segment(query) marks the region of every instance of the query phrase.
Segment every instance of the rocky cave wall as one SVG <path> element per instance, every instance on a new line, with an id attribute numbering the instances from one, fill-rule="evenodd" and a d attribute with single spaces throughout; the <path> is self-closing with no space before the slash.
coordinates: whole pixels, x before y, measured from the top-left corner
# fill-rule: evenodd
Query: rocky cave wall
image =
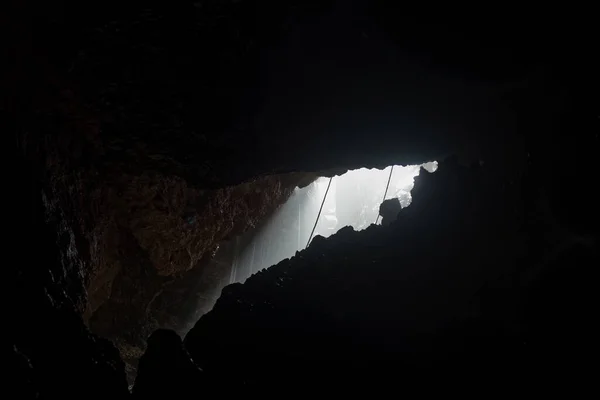
<path id="1" fill-rule="evenodd" d="M 39 165 L 35 159 L 28 159 L 18 152 L 14 165 L 18 173 L 14 182 L 15 196 L 11 207 L 17 218 L 10 244 L 11 251 L 21 256 L 12 260 L 7 267 L 7 289 L 4 296 L 11 302 L 6 308 L 7 318 L 8 356 L 5 360 L 7 375 L 6 395 L 15 398 L 49 398 L 59 395 L 69 397 L 125 398 L 129 395 L 125 373 L 125 366 L 117 348 L 107 339 L 94 334 L 85 326 L 81 314 L 86 299 L 80 259 L 75 242 L 76 235 L 57 208 L 48 203 L 46 191 L 39 178 Z"/>
<path id="2" fill-rule="evenodd" d="M 397 221 L 388 226 L 372 226 L 358 233 L 349 227 L 326 239 L 317 236 L 310 247 L 241 283 L 227 286 L 212 311 L 202 317 L 185 338 L 185 349 L 166 333 L 157 334 L 157 341 L 142 363 L 133 393 L 141 397 L 156 393 L 217 393 L 224 390 L 233 395 L 275 395 L 292 387 L 298 393 L 333 390 L 339 394 L 350 394 L 360 390 L 419 390 L 423 393 L 498 387 L 502 390 L 546 390 L 541 385 L 555 379 L 564 382 L 582 382 L 582 387 L 588 387 L 591 372 L 579 356 L 595 342 L 593 277 L 599 260 L 598 235 L 576 235 L 560 223 L 538 194 L 525 195 L 524 187 L 492 179 L 487 168 L 459 166 L 455 160 L 441 163 L 436 174 L 423 173 L 416 179 L 412 206 L 402 210 Z M 156 353 L 167 347 L 174 349 L 166 354 Z M 176 365 L 182 372 L 167 371 Z"/>
<path id="3" fill-rule="evenodd" d="M 323 2 L 196 2 L 148 6 L 135 1 L 125 6 L 103 2 L 81 5 L 66 1 L 50 4 L 22 2 L 4 18 L 13 38 L 11 73 L 3 76 L 2 116 L 8 130 L 15 133 L 22 162 L 16 164 L 18 188 L 15 225 L 23 240 L 15 249 L 34 258 L 15 265 L 14 309 L 14 357 L 36 389 L 50 393 L 96 387 L 106 378 L 106 392 L 123 393 L 122 366 L 112 346 L 87 331 L 80 316 L 96 331 L 116 341 L 128 361 L 138 358 L 147 335 L 157 326 L 176 327 L 171 310 L 190 290 L 176 286 L 179 278 L 192 280 L 220 240 L 247 228 L 285 198 L 287 191 L 307 176 L 302 172 L 417 163 L 456 154 L 467 162 L 484 160 L 490 179 L 530 186 L 523 192 L 548 204 L 559 224 L 579 233 L 594 233 L 598 225 L 597 196 L 593 191 L 598 143 L 597 109 L 587 100 L 597 87 L 585 40 L 571 41 L 543 24 L 531 35 L 528 22 L 515 23 L 511 36 L 495 25 L 445 24 L 442 35 L 377 2 L 358 13 Z M 56 329 L 45 337 L 38 326 L 52 326 Z M 20 221 L 16 215 L 32 215 L 31 219 Z M 177 287 L 171 297 L 165 287 Z M 570 31 L 568 37 L 577 37 L 580 31 Z M 479 32 L 475 41 L 468 32 Z"/>
<path id="4" fill-rule="evenodd" d="M 140 170 L 131 173 L 103 171 L 101 165 L 106 154 L 93 121 L 80 121 L 90 117 L 71 96 L 59 96 L 55 102 L 45 103 L 29 127 L 35 134 L 22 133 L 19 139 L 22 153 L 43 167 L 41 178 L 48 211 L 61 221 L 58 225 L 68 233 L 68 239 L 60 244 L 63 257 L 68 258 L 76 276 L 70 282 L 69 293 L 76 297 L 77 308 L 93 331 L 116 342 L 131 369 L 145 348 L 145 338 L 160 325 L 177 329 L 187 324 L 182 315 L 172 315 L 165 321 L 165 310 L 191 296 L 191 288 L 195 286 L 190 275 L 200 280 L 203 267 L 222 241 L 241 233 L 253 226 L 285 200 L 293 188 L 310 178 L 310 174 L 296 173 L 250 178 L 243 183 L 218 189 L 193 186 L 178 176 Z M 188 290 L 171 296 L 164 290 L 183 278 L 190 283 Z M 229 274 L 226 269 L 219 274 Z"/>
<path id="5" fill-rule="evenodd" d="M 293 176 L 270 176 L 237 186 L 208 191 L 188 187 L 182 179 L 163 177 L 151 179 L 142 177 L 126 182 L 124 190 L 119 195 L 114 192 L 114 204 L 108 199 L 102 221 L 94 221 L 96 229 L 87 236 L 93 247 L 91 257 L 92 275 L 87 286 L 89 299 L 86 315 L 92 330 L 117 342 L 127 360 L 131 360 L 130 351 L 139 354 L 144 348 L 144 339 L 159 326 L 181 329 L 188 321 L 176 312 L 165 321 L 165 309 L 175 309 L 193 295 L 194 279 L 200 279 L 205 271 L 201 270 L 217 249 L 221 241 L 241 233 L 252 226 L 286 199 L 298 179 Z M 179 282 L 186 282 L 190 289 L 177 292 L 168 291 Z M 228 276 L 230 272 L 225 265 L 218 273 Z"/>

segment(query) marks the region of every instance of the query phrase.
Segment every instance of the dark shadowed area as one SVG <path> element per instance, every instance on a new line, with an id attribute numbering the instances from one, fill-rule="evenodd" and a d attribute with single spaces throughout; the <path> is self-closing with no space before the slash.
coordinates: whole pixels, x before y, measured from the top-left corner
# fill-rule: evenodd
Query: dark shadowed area
<path id="1" fill-rule="evenodd" d="M 572 392 L 592 387 L 597 332 L 594 288 L 598 267 L 600 114 L 595 22 L 591 11 L 503 5 L 493 10 L 415 10 L 403 3 L 382 0 L 326 1 L 203 0 L 167 2 L 59 1 L 10 0 L 0 16 L 5 33 L 0 111 L 3 131 L 10 133 L 6 194 L 10 259 L 6 263 L 7 398 L 197 398 L 208 395 L 358 394 L 357 390 L 394 389 L 397 394 L 435 392 L 446 395 L 473 390 L 485 397 L 503 390 L 545 392 L 564 386 Z M 435 160 L 439 164 L 432 174 L 417 166 Z M 410 170 L 403 179 L 393 174 Z"/>

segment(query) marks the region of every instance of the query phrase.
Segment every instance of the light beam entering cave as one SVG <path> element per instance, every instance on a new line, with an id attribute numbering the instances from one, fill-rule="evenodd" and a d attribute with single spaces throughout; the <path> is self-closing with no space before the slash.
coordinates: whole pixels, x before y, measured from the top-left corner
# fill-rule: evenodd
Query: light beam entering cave
<path id="1" fill-rule="evenodd" d="M 414 185 L 414 178 L 420 173 L 421 167 L 432 174 L 437 168 L 437 162 L 433 161 L 420 165 L 398 166 L 390 166 L 382 170 L 365 168 L 349 171 L 342 175 L 333 177 L 328 191 L 330 178 L 322 177 L 303 188 L 296 188 L 288 200 L 260 227 L 236 240 L 230 283 L 242 282 L 253 274 L 292 256 L 298 251 L 304 249 L 309 241 L 317 235 L 327 237 L 335 233 L 344 226 L 351 226 L 356 230 L 361 230 L 378 221 L 379 207 L 384 199 L 398 198 L 403 208 L 409 206 L 412 200 L 411 191 Z"/>

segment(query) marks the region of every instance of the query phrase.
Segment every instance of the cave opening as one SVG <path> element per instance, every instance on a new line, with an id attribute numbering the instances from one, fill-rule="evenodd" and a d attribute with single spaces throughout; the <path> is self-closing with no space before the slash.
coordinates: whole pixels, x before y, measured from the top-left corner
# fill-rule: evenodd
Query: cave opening
<path id="1" fill-rule="evenodd" d="M 151 2 L 19 2 L 5 12 L 8 61 L 2 93 L 4 132 L 10 133 L 6 192 L 9 243 L 5 259 L 8 393 L 17 398 L 181 398 L 217 395 L 243 396 L 329 393 L 344 394 L 433 390 L 438 394 L 498 391 L 556 391 L 557 386 L 584 391 L 594 371 L 586 361 L 595 347 L 597 329 L 594 323 L 600 224 L 598 180 L 600 144 L 598 57 L 593 57 L 597 23 L 580 8 L 500 9 L 473 17 L 454 7 L 439 18 L 396 1 L 245 1 Z M 415 165 L 438 159 L 438 171 L 421 174 L 410 191 Z M 382 204 L 395 204 L 390 215 L 403 207 L 397 222 L 381 215 Z M 347 168 L 384 168 L 370 175 Z"/>
<path id="2" fill-rule="evenodd" d="M 438 161 L 431 161 L 422 164 L 410 165 L 393 165 L 382 169 L 372 168 L 364 168 L 349 170 L 338 175 L 318 177 L 306 185 L 295 188 L 287 200 L 272 213 L 263 219 L 260 224 L 240 235 L 222 242 L 212 258 L 204 268 L 204 272 L 200 282 L 196 289 L 196 301 L 188 308 L 189 324 L 180 332 L 183 336 L 202 315 L 210 311 L 226 285 L 245 282 L 250 276 L 293 256 L 308 246 L 316 236 L 327 238 L 339 231 L 342 227 L 350 226 L 357 231 L 363 230 L 372 225 L 383 225 L 380 207 L 384 201 L 396 200 L 399 208 L 408 207 L 412 201 L 411 192 L 414 186 L 414 178 L 420 174 L 422 168 L 430 174 L 438 169 Z M 222 271 L 229 271 L 229 276 L 224 275 Z"/>
<path id="3" fill-rule="evenodd" d="M 342 174 L 331 177 L 320 177 L 305 187 L 296 187 L 288 200 L 281 206 L 260 226 L 235 239 L 233 260 L 231 270 L 230 283 L 243 282 L 253 274 L 292 256 L 297 252 L 307 247 L 315 236 L 329 237 L 345 226 L 350 226 L 356 230 L 362 230 L 373 224 L 381 225 L 380 206 L 384 200 L 397 199 L 403 209 L 412 203 L 411 191 L 414 185 L 414 180 L 422 168 L 431 173 L 436 172 L 438 162 L 432 161 L 423 164 L 402 166 L 396 165 L 380 169 L 369 169 L 365 168 L 350 170 Z"/>

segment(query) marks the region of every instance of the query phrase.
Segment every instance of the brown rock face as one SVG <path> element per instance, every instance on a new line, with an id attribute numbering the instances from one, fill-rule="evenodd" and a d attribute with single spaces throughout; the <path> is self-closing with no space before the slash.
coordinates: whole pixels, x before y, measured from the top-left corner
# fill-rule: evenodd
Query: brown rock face
<path id="1" fill-rule="evenodd" d="M 106 199 L 108 211 L 94 231 L 89 233 L 89 242 L 94 244 L 91 260 L 92 271 L 88 286 L 89 299 L 86 316 L 92 329 L 121 343 L 121 347 L 143 346 L 146 335 L 166 321 L 157 321 L 158 315 L 167 312 L 162 308 L 170 305 L 162 294 L 167 287 L 178 286 L 181 293 L 176 301 L 185 302 L 185 286 L 194 287 L 204 272 L 204 267 L 222 241 L 251 227 L 262 217 L 286 199 L 292 189 L 290 177 L 280 176 L 264 177 L 236 186 L 215 190 L 201 190 L 190 186 L 182 179 L 176 177 L 142 176 L 123 181 L 118 188 L 109 190 L 110 195 Z M 169 327 L 181 329 L 176 322 L 180 316 L 176 311 L 171 315 Z M 228 265 L 222 265 L 219 273 L 228 276 Z M 184 278 L 183 288 L 178 282 Z"/>
<path id="2" fill-rule="evenodd" d="M 287 174 L 250 178 L 241 184 L 215 188 L 200 171 L 193 182 L 167 170 L 159 173 L 143 164 L 123 168 L 123 151 L 135 159 L 150 156 L 139 142 L 134 151 L 120 149 L 108 138 L 100 138 L 96 117 L 68 91 L 56 91 L 38 100 L 40 111 L 29 122 L 32 134 L 23 134 L 20 139 L 24 153 L 33 160 L 45 166 L 42 176 L 45 186 L 45 204 L 49 213 L 56 216 L 61 235 L 59 246 L 64 262 L 73 270 L 69 277 L 69 290 L 77 300 L 77 308 L 92 331 L 114 340 L 126 360 L 132 363 L 140 356 L 147 335 L 161 324 L 179 330 L 184 322 L 173 303 L 184 301 L 203 274 L 203 269 L 221 242 L 252 227 L 266 214 L 283 202 L 293 188 L 306 177 L 302 174 Z M 163 293 L 167 286 L 177 288 L 175 297 Z M 189 287 L 177 283 L 179 279 L 191 277 Z M 229 270 L 219 271 L 215 275 L 228 276 Z"/>
<path id="3" fill-rule="evenodd" d="M 119 187 L 110 189 L 106 201 L 107 212 L 90 236 L 92 246 L 92 274 L 88 287 L 90 299 L 86 315 L 91 316 L 110 295 L 113 284 L 122 268 L 123 249 L 119 250 L 117 242 L 129 240 L 138 247 L 156 279 L 165 280 L 182 274 L 197 266 L 202 258 L 208 256 L 221 241 L 254 225 L 263 215 L 282 202 L 288 195 L 291 189 L 281 176 L 264 177 L 241 185 L 215 190 L 203 190 L 188 186 L 187 182 L 176 176 L 152 176 L 130 177 L 119 183 Z"/>

